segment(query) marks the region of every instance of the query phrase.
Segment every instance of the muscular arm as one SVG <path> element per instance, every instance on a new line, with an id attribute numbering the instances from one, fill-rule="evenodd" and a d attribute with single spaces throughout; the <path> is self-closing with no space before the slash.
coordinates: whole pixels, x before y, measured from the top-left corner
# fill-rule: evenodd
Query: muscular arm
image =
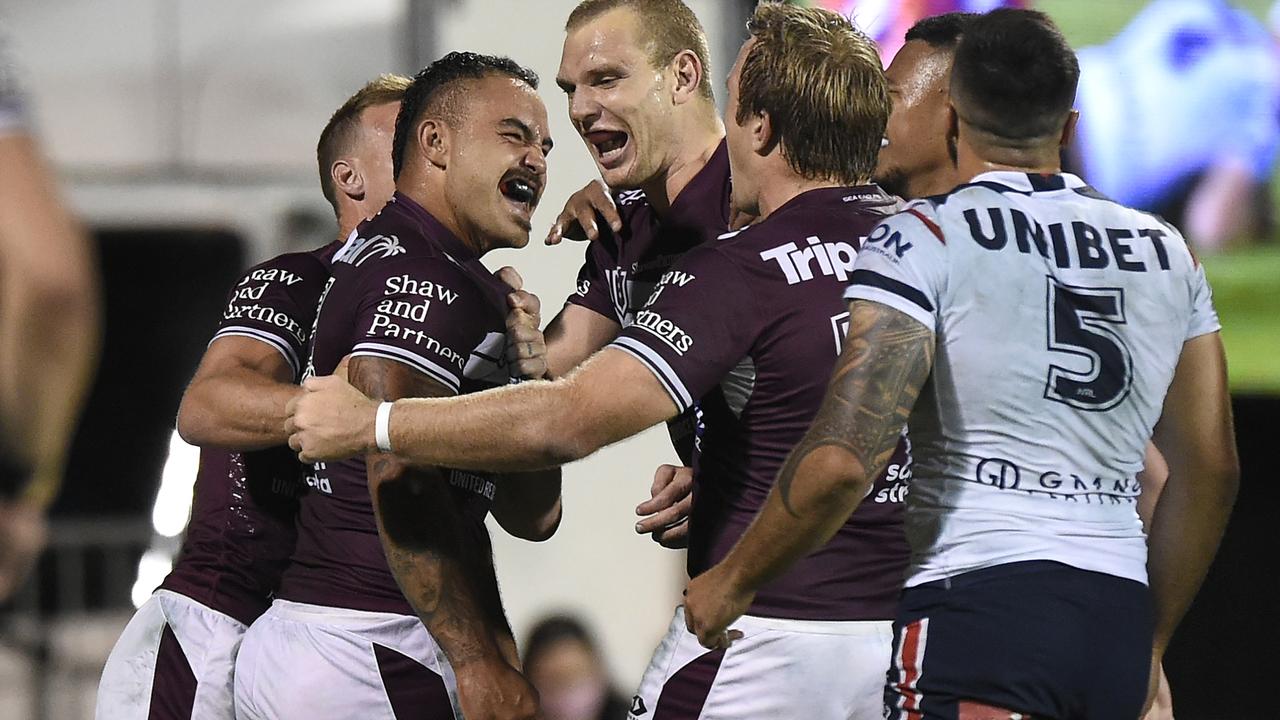
<path id="1" fill-rule="evenodd" d="M 500 526 L 510 535 L 526 540 L 540 542 L 549 539 L 557 530 L 562 517 L 561 474 L 559 468 L 554 469 L 509 475 L 500 480 L 491 509 L 491 513 Z"/>
<path id="2" fill-rule="evenodd" d="M 262 341 L 240 336 L 218 337 L 208 348 L 182 399 L 177 420 L 177 429 L 184 440 L 193 445 L 231 448 L 238 450 L 254 450 L 283 445 L 288 438 L 285 428 L 287 402 L 298 392 L 292 368 L 279 351 Z"/>
<path id="3" fill-rule="evenodd" d="M 413 469 L 390 455 L 374 453 L 367 456 L 369 487 L 381 538 L 389 566 L 406 598 L 456 669 L 474 662 L 492 661 L 502 657 L 501 643 L 511 635 L 503 610 L 493 569 L 488 536 L 483 525 L 465 520 L 457 508 L 446 477 L 437 468 Z M 392 400 L 412 396 L 445 396 L 449 390 L 402 364 L 378 358 L 356 357 L 350 362 L 349 375 L 352 385 L 375 398 Z"/>
<path id="4" fill-rule="evenodd" d="M 8 452 L 31 468 L 31 481 L 26 492 L 27 500 L 42 507 L 52 501 L 60 484 L 66 452 L 96 363 L 100 337 L 98 288 L 92 252 L 83 231 L 59 201 L 55 182 L 30 136 L 20 133 L 0 136 L 0 165 L 10 179 L 0 186 L 0 302 L 0 422 Z"/>
<path id="5" fill-rule="evenodd" d="M 545 331 L 549 377 L 553 379 L 563 377 L 617 337 L 621 329 L 617 322 L 588 308 L 570 303 L 554 318 Z"/>
<path id="6" fill-rule="evenodd" d="M 1153 440 L 1169 465 L 1168 479 L 1155 507 L 1150 529 L 1148 567 L 1155 611 L 1154 647 L 1157 654 L 1163 653 L 1174 630 L 1196 594 L 1215 555 L 1230 514 L 1238 488 L 1239 468 L 1228 392 L 1225 357 L 1217 332 L 1190 339 L 1184 346 Z"/>
<path id="7" fill-rule="evenodd" d="M 920 391 L 931 370 L 934 350 L 934 334 L 918 321 L 879 303 L 857 300 L 850 304 L 850 330 L 821 408 L 805 437 L 791 452 L 760 513 L 721 564 L 708 573 L 707 583 L 728 582 L 742 594 L 753 595 L 756 588 L 785 571 L 791 564 L 825 544 L 854 511 L 888 461 Z"/>

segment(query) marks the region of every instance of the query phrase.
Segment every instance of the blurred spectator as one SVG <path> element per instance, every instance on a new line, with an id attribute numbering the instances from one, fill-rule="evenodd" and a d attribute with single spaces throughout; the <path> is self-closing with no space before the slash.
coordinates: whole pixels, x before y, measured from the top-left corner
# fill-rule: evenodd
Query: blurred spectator
<path id="1" fill-rule="evenodd" d="M 539 692 L 542 710 L 547 720 L 623 720 L 627 715 L 629 703 L 611 684 L 604 663 L 595 640 L 582 622 L 570 615 L 555 615 L 545 618 L 536 624 L 527 637 L 523 662 L 525 675 Z"/>
<path id="2" fill-rule="evenodd" d="M 0 603 L 18 588 L 45 544 L 45 514 L 61 486 L 68 448 L 96 360 L 99 330 L 95 272 L 87 241 L 80 227 L 59 202 L 56 185 L 33 139 L 14 70 L 7 57 L 4 38 L 0 37 L 0 214 Z"/>
<path id="3" fill-rule="evenodd" d="M 1154 0 L 1109 43 L 1079 51 L 1081 77 L 1076 105 L 1082 113 L 1070 163 L 1097 189 L 1121 203 L 1158 213 L 1175 224 L 1201 249 L 1216 250 L 1246 235 L 1264 232 L 1270 223 L 1270 182 L 1280 141 L 1280 60 L 1275 39 L 1258 20 L 1224 0 Z"/>

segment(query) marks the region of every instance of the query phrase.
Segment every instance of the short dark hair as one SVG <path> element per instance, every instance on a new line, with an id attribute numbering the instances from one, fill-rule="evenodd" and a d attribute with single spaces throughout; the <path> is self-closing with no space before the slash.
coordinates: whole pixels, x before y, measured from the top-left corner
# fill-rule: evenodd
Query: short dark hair
<path id="1" fill-rule="evenodd" d="M 566 23 L 566 31 L 572 31 L 589 21 L 615 9 L 628 8 L 638 15 L 640 29 L 648 34 L 649 60 L 654 67 L 663 67 L 682 51 L 689 50 L 695 54 L 702 66 L 702 77 L 699 84 L 700 95 L 709 100 L 713 97 L 710 66 L 710 52 L 705 32 L 695 13 L 681 0 L 582 0 L 571 13 Z"/>
<path id="2" fill-rule="evenodd" d="M 334 162 L 350 149 L 363 112 L 371 107 L 401 100 L 410 83 L 409 79 L 398 75 L 384 74 L 368 83 L 348 99 L 331 117 L 322 131 L 317 146 L 317 159 L 322 193 L 337 213 L 338 208 L 336 192 L 330 170 Z"/>
<path id="3" fill-rule="evenodd" d="M 523 666 L 530 668 L 540 661 L 552 647 L 564 641 L 571 641 L 579 643 L 593 655 L 598 655 L 597 644 L 584 623 L 575 616 L 565 613 L 548 616 L 539 621 L 530 631 L 524 644 Z"/>
<path id="4" fill-rule="evenodd" d="M 398 179 L 404 164 L 405 149 L 415 130 L 415 124 L 425 114 L 432 113 L 449 123 L 457 118 L 457 87 L 462 82 L 482 79 L 492 75 L 507 76 L 520 81 L 536 90 L 539 82 L 538 74 L 506 57 L 479 54 L 470 52 L 452 52 L 437 60 L 416 74 L 404 95 L 396 122 L 392 153 L 394 178 Z"/>
<path id="5" fill-rule="evenodd" d="M 1060 132 L 1073 106 L 1079 75 L 1079 65 L 1075 54 L 1052 20 L 1042 12 L 1019 9 L 998 9 L 974 19 L 967 27 L 956 50 L 950 89 L 952 100 L 958 114 L 964 122 L 1013 145 L 1019 145 Z"/>
<path id="6" fill-rule="evenodd" d="M 905 36 L 906 41 L 922 41 L 936 48 L 954 48 L 958 43 L 968 25 L 980 15 L 976 13 L 952 12 L 923 18 L 914 24 L 907 32 Z"/>
<path id="7" fill-rule="evenodd" d="M 784 158 L 795 172 L 808 179 L 832 179 L 846 185 L 864 181 L 874 170 L 891 106 L 878 50 L 873 40 L 844 17 L 830 10 L 764 1 L 756 9 L 747 27 L 755 41 L 743 60 L 738 83 L 737 123 L 742 124 L 752 113 L 767 113 Z"/>

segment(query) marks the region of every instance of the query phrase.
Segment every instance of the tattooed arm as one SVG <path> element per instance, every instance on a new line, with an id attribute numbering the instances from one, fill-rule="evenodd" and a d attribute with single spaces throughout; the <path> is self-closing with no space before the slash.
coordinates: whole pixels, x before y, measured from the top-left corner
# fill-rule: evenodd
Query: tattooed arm
<path id="1" fill-rule="evenodd" d="M 390 568 L 405 596 L 448 658 L 458 679 L 459 702 L 467 718 L 531 718 L 536 710 L 536 694 L 515 669 L 514 645 L 502 606 L 494 571 L 489 537 L 483 523 L 462 516 L 444 475 L 439 469 L 412 469 L 390 455 L 374 453 L 367 457 L 369 485 L 380 535 Z M 452 394 L 442 386 L 400 363 L 371 357 L 355 357 L 347 370 L 352 385 L 375 398 L 393 400 L 404 396 L 438 397 Z"/>
<path id="2" fill-rule="evenodd" d="M 686 598 L 686 617 L 689 627 L 706 647 L 720 647 L 727 643 L 726 627 L 749 607 L 757 588 L 830 540 L 861 502 L 876 477 L 884 470 L 921 389 L 931 371 L 934 349 L 934 334 L 917 320 L 879 303 L 857 300 L 851 302 L 849 334 L 823 403 L 809 431 L 790 454 L 760 514 L 721 563 L 691 581 Z"/>

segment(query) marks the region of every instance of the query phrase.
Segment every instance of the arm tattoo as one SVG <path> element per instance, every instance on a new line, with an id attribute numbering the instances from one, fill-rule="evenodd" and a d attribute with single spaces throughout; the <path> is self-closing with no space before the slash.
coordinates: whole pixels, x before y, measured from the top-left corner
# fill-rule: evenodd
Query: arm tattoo
<path id="1" fill-rule="evenodd" d="M 450 487 L 446 472 L 439 469 L 412 469 L 392 456 L 376 454 L 367 459 L 368 476 L 379 533 L 389 566 L 404 596 L 455 665 L 495 652 L 495 634 L 510 634 L 498 590 L 487 529 L 482 524 L 464 516 Z M 399 363 L 369 358 L 354 358 L 348 370 L 352 384 L 370 396 L 383 399 L 442 396 L 448 391 Z"/>
<path id="2" fill-rule="evenodd" d="M 790 501 L 791 486 L 797 469 L 812 452 L 824 446 L 837 446 L 851 453 L 871 481 L 878 476 L 891 456 L 912 408 L 931 370 L 934 350 L 934 335 L 927 327 L 903 313 L 873 302 L 855 301 L 851 304 L 849 332 L 823 403 L 810 429 L 790 454 L 779 476 L 779 491 L 784 506 L 793 516 L 797 515 Z"/>

